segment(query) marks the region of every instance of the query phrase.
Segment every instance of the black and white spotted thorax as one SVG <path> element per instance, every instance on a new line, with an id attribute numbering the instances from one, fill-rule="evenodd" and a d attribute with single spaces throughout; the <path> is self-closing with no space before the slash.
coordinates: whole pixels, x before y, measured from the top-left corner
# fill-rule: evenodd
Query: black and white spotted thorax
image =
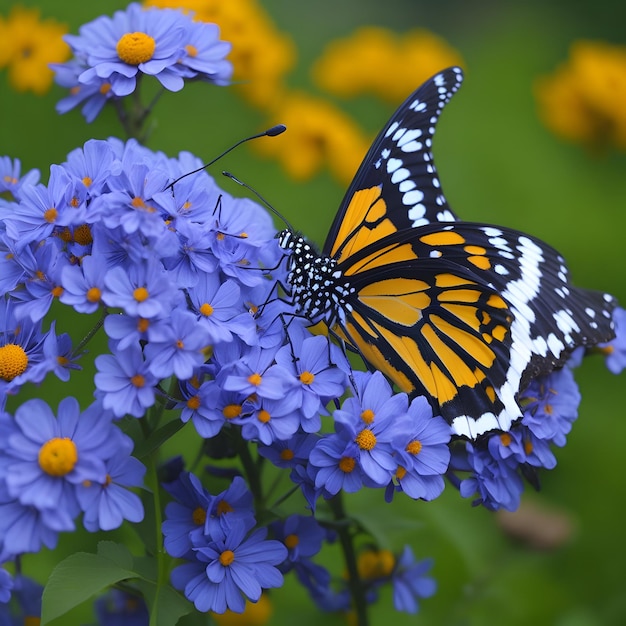
<path id="1" fill-rule="evenodd" d="M 351 307 L 347 300 L 355 290 L 337 267 L 337 260 L 331 257 L 319 254 L 303 237 L 285 229 L 278 234 L 279 247 L 289 252 L 287 281 L 291 297 L 298 313 L 303 315 L 313 323 L 324 321 L 329 327 L 344 320 L 346 312 L 350 311 Z"/>

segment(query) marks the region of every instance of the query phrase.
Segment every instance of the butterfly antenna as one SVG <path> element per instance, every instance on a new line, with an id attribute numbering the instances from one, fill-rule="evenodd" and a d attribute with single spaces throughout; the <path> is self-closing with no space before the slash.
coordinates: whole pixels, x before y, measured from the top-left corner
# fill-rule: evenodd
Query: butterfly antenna
<path id="1" fill-rule="evenodd" d="M 276 209 L 258 192 L 247 184 L 235 177 L 232 173 L 223 170 L 222 174 L 247 189 L 251 192 L 273 213 L 285 224 L 290 231 L 295 232 L 293 228 L 287 219 Z"/>
<path id="2" fill-rule="evenodd" d="M 174 190 L 174 186 L 180 181 L 188 176 L 195 174 L 207 168 L 236 148 L 240 145 L 251 140 L 266 136 L 273 137 L 281 134 L 286 130 L 286 126 L 283 124 L 278 124 L 268 129 L 261 133 L 250 136 L 242 139 L 237 142 L 206 164 L 194 170 L 187 172 L 176 179 L 165 188 Z"/>

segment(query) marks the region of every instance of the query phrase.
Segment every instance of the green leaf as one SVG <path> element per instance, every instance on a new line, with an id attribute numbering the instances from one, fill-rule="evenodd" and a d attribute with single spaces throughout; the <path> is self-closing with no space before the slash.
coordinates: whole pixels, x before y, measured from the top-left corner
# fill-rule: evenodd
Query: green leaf
<path id="1" fill-rule="evenodd" d="M 144 580 L 140 580 L 137 584 L 143 595 L 150 612 L 150 626 L 174 626 L 182 616 L 188 614 L 194 610 L 193 604 L 187 600 L 177 592 L 169 585 L 158 587 L 154 584 Z"/>
<path id="2" fill-rule="evenodd" d="M 123 569 L 129 570 L 133 569 L 133 556 L 125 545 L 111 541 L 103 541 L 98 541 L 97 548 L 97 552 L 98 556 L 108 559 Z"/>
<path id="3" fill-rule="evenodd" d="M 43 593 L 42 604 L 42 626 L 46 624 L 77 606 L 105 588 L 121 580 L 135 577 L 134 572 L 119 564 L 127 562 L 126 549 L 111 542 L 100 542 L 99 547 L 99 554 L 94 554 L 79 552 L 69 556 L 57 565 L 51 573 Z"/>

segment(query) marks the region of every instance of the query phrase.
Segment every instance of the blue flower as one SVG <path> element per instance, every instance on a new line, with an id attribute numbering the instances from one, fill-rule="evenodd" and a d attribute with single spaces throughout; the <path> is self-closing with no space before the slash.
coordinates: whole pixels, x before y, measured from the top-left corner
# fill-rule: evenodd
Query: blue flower
<path id="1" fill-rule="evenodd" d="M 331 495 L 335 495 L 341 490 L 352 493 L 360 490 L 363 485 L 363 472 L 358 463 L 359 455 L 359 448 L 354 441 L 341 438 L 334 435 L 328 435 L 320 438 L 311 452 L 310 459 L 311 470 L 314 474 L 315 489 L 322 490 Z"/>
<path id="2" fill-rule="evenodd" d="M 103 530 L 107 531 L 120 527 L 124 520 L 136 523 L 143 519 L 144 511 L 141 499 L 128 488 L 142 486 L 144 476 L 146 469 L 142 463 L 131 455 L 133 444 L 132 440 L 118 431 L 114 431 L 117 438 L 117 451 L 105 461 L 106 476 L 102 482 L 84 481 L 77 487 L 77 498 L 84 514 L 83 523 L 86 529 L 92 532 Z"/>
<path id="3" fill-rule="evenodd" d="M 472 503 L 481 504 L 490 510 L 497 510 L 501 508 L 514 512 L 519 506 L 520 499 L 524 486 L 521 478 L 517 471 L 518 463 L 511 460 L 500 460 L 493 457 L 489 450 L 478 448 L 467 442 L 466 451 L 468 465 L 472 472 L 471 476 L 461 481 L 460 486 L 461 497 L 470 497 L 478 493 L 478 498 Z"/>
<path id="4" fill-rule="evenodd" d="M 97 598 L 94 602 L 94 612 L 98 621 L 98 626 L 145 626 L 149 623 L 150 617 L 148 609 L 142 596 L 138 594 L 132 594 L 127 591 L 116 589 L 111 589 L 103 595 Z"/>
<path id="5" fill-rule="evenodd" d="M 13 579 L 11 575 L 8 571 L 3 568 L 0 568 L 0 603 L 6 603 L 10 600 L 11 596 L 11 590 L 13 589 L 14 583 Z"/>
<path id="6" fill-rule="evenodd" d="M 273 535 L 277 540 L 282 541 L 288 550 L 288 556 L 289 566 L 281 568 L 284 574 L 295 563 L 309 558 L 317 554 L 321 549 L 322 543 L 326 536 L 326 532 L 319 524 L 313 516 L 294 515 L 288 516 L 285 520 L 272 523 L 271 528 Z"/>
<path id="7" fill-rule="evenodd" d="M 356 460 L 371 485 L 384 486 L 388 484 L 397 465 L 394 456 L 395 449 L 392 444 L 393 439 L 408 428 L 410 420 L 407 413 L 408 403 L 406 393 L 394 394 L 389 384 L 379 371 L 371 375 L 356 375 L 357 396 L 345 400 L 341 409 L 336 410 L 333 415 L 335 421 L 336 437 L 344 441 L 356 442 L 357 446 Z M 317 454 L 313 453 L 311 462 L 316 465 Z M 318 475 L 315 482 L 319 487 L 321 479 Z"/>
<path id="8" fill-rule="evenodd" d="M 246 532 L 252 529 L 255 524 L 253 505 L 254 498 L 242 477 L 236 476 L 229 487 L 221 493 L 211 497 L 207 510 L 204 532 L 206 536 L 216 540 L 228 533 L 232 525 L 240 525 Z"/>
<path id="9" fill-rule="evenodd" d="M 37 184 L 40 176 L 39 171 L 34 169 L 22 175 L 21 172 L 21 163 L 19 159 L 12 159 L 6 155 L 0 158 L 0 194 L 8 193 L 14 199 L 19 200 L 21 196 L 20 189 L 23 185 L 33 186 Z"/>
<path id="10" fill-rule="evenodd" d="M 92 256 L 85 256 L 80 265 L 69 265 L 63 268 L 61 275 L 61 283 L 63 291 L 59 298 L 61 302 L 74 307 L 77 312 L 90 314 L 98 310 L 102 305 L 102 296 L 104 289 L 104 283 L 105 273 L 99 260 Z"/>
<path id="11" fill-rule="evenodd" d="M 186 77 L 197 78 L 219 85 L 225 85 L 229 84 L 233 69 L 231 63 L 225 59 L 232 47 L 230 43 L 219 40 L 219 27 L 215 24 L 199 21 L 195 21 L 190 24 L 186 34 L 187 38 L 185 42 L 185 55 L 179 61 L 181 73 Z"/>
<path id="12" fill-rule="evenodd" d="M 413 498 L 417 499 L 432 500 L 440 495 L 444 487 L 443 476 L 447 470 L 450 459 L 450 451 L 448 445 L 451 435 L 450 426 L 440 417 L 433 417 L 431 408 L 427 400 L 420 396 L 412 401 L 407 411 L 410 421 L 405 423 L 406 429 L 395 436 L 392 443 L 395 450 L 395 459 L 398 466 L 395 475 L 399 488 Z"/>
<path id="13" fill-rule="evenodd" d="M 155 386 L 158 381 L 154 375 L 150 372 L 148 363 L 144 361 L 143 353 L 139 345 L 134 345 L 122 351 L 114 350 L 112 355 L 99 355 L 94 362 L 98 370 L 94 378 L 98 396 L 102 396 L 104 408 L 112 410 L 116 417 L 120 418 L 127 414 L 138 418 L 143 416 L 148 408 L 155 403 Z"/>
<path id="14" fill-rule="evenodd" d="M 189 311 L 175 308 L 167 319 L 155 321 L 155 326 L 161 327 L 154 330 L 155 334 L 160 331 L 160 338 L 151 340 L 145 347 L 144 354 L 150 370 L 157 378 L 167 378 L 173 374 L 180 380 L 186 380 L 191 378 L 195 368 L 203 364 L 205 358 L 204 351 L 209 343 L 209 335 L 205 328 L 197 324 L 195 315 Z"/>
<path id="15" fill-rule="evenodd" d="M 105 482 L 107 475 L 105 461 L 113 456 L 118 446 L 117 431 L 110 418 L 97 401 L 81 413 L 77 400 L 72 397 L 66 397 L 59 404 L 56 417 L 46 402 L 38 399 L 27 400 L 20 405 L 15 413 L 16 431 L 8 437 L 4 453 L 11 461 L 7 466 L 5 479 L 9 494 L 25 505 L 33 506 L 42 511 L 50 509 L 66 509 L 72 516 L 77 513 L 76 487 L 86 481 Z"/>
<path id="16" fill-rule="evenodd" d="M 79 83 L 88 85 L 95 81 L 98 85 L 103 78 L 109 81 L 113 93 L 117 96 L 127 96 L 135 90 L 137 76 L 141 73 L 155 76 L 167 90 L 178 91 L 183 87 L 183 79 L 173 68 L 184 54 L 183 43 L 186 29 L 190 20 L 180 12 L 171 10 L 145 9 L 134 2 L 124 11 L 116 11 L 112 18 L 104 16 L 80 27 L 78 36 L 66 35 L 65 39 L 77 57 L 87 66 L 78 78 Z"/>
<path id="17" fill-rule="evenodd" d="M 396 610 L 413 614 L 418 612 L 419 608 L 418 600 L 432 596 L 436 590 L 436 581 L 425 574 L 432 568 L 432 559 L 427 559 L 417 562 L 410 546 L 406 545 L 399 558 L 391 577 L 393 589 L 393 602 Z"/>
<path id="18" fill-rule="evenodd" d="M 347 377 L 344 371 L 335 365 L 333 358 L 342 359 L 339 349 L 323 336 L 309 336 L 303 339 L 290 333 L 291 343 L 282 347 L 275 356 L 275 362 L 291 373 L 294 383 L 289 393 L 297 396 L 297 405 L 303 417 L 302 428 L 307 432 L 316 432 L 321 428 L 320 414 L 326 414 L 325 406 L 331 400 L 339 397 L 344 393 L 347 382 Z"/>
<path id="19" fill-rule="evenodd" d="M 277 568 L 287 557 L 287 550 L 281 542 L 274 540 L 266 540 L 267 528 L 259 528 L 246 538 L 246 526 L 242 523 L 233 523 L 228 532 L 220 540 L 210 540 L 203 546 L 196 546 L 194 553 L 195 560 L 177 567 L 172 571 L 171 578 L 174 587 L 181 590 L 200 612 L 212 611 L 223 614 L 227 609 L 239 613 L 243 612 L 246 598 L 254 602 L 258 601 L 263 589 L 279 587 L 283 585 L 283 576 Z"/>
<path id="20" fill-rule="evenodd" d="M 195 475 L 188 472 L 182 472 L 175 481 L 163 484 L 164 488 L 173 496 L 175 500 L 167 504 L 165 510 L 166 518 L 162 525 L 162 531 L 164 535 L 164 546 L 168 554 L 174 557 L 182 557 L 191 551 L 194 545 L 202 541 L 208 511 L 211 501 L 211 496 Z M 195 535 L 200 536 L 194 540 Z"/>
<path id="21" fill-rule="evenodd" d="M 248 311 L 243 310 L 240 288 L 236 281 L 228 279 L 222 282 L 216 272 L 198 274 L 196 283 L 187 291 L 190 304 L 200 325 L 205 329 L 211 342 L 225 342 L 232 341 L 234 334 L 251 344 L 255 341 L 255 324 L 254 319 Z"/>
<path id="22" fill-rule="evenodd" d="M 277 400 L 288 396 L 290 386 L 289 382 L 290 378 L 288 373 L 280 365 L 274 365 L 274 350 L 263 350 L 258 347 L 252 347 L 238 362 L 233 363 L 231 367 L 221 370 L 218 380 L 225 390 L 238 392 L 247 395 L 256 394 L 261 398 Z"/>
<path id="23" fill-rule="evenodd" d="M 105 278 L 105 290 L 102 295 L 103 300 L 108 306 L 122 308 L 127 315 L 138 316 L 149 319 L 157 317 L 167 317 L 181 295 L 170 282 L 166 271 L 159 262 L 150 260 L 143 263 L 133 264 L 126 268 L 119 266 L 113 268 L 108 271 Z"/>
<path id="24" fill-rule="evenodd" d="M 520 402 L 524 410 L 522 422 L 537 438 L 551 442 L 558 446 L 564 446 L 566 442 L 566 436 L 570 431 L 573 423 L 577 417 L 581 397 L 571 368 L 565 367 L 532 380 L 528 387 L 520 394 Z"/>

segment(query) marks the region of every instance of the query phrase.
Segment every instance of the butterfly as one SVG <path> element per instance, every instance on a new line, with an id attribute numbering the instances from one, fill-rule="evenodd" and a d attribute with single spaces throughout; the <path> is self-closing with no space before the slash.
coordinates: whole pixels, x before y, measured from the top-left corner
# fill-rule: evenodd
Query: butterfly
<path id="1" fill-rule="evenodd" d="M 320 253 L 300 235 L 287 228 L 278 233 L 278 243 L 288 257 L 287 290 L 298 313 L 314 324 L 323 322 L 346 347 L 360 354 L 370 370 L 379 370 L 404 393 L 427 396 L 434 410 L 448 421 L 454 435 L 472 440 L 492 431 L 506 431 L 523 415 L 517 398 L 531 380 L 562 366 L 575 348 L 609 341 L 613 336 L 612 311 L 616 304 L 612 296 L 571 286 L 565 260 L 556 250 L 534 237 L 504 227 L 461 221 L 456 217 L 443 194 L 432 155 L 432 141 L 439 115 L 463 82 L 462 69 L 453 66 L 431 77 L 401 105 L 374 141 L 346 193 Z"/>

